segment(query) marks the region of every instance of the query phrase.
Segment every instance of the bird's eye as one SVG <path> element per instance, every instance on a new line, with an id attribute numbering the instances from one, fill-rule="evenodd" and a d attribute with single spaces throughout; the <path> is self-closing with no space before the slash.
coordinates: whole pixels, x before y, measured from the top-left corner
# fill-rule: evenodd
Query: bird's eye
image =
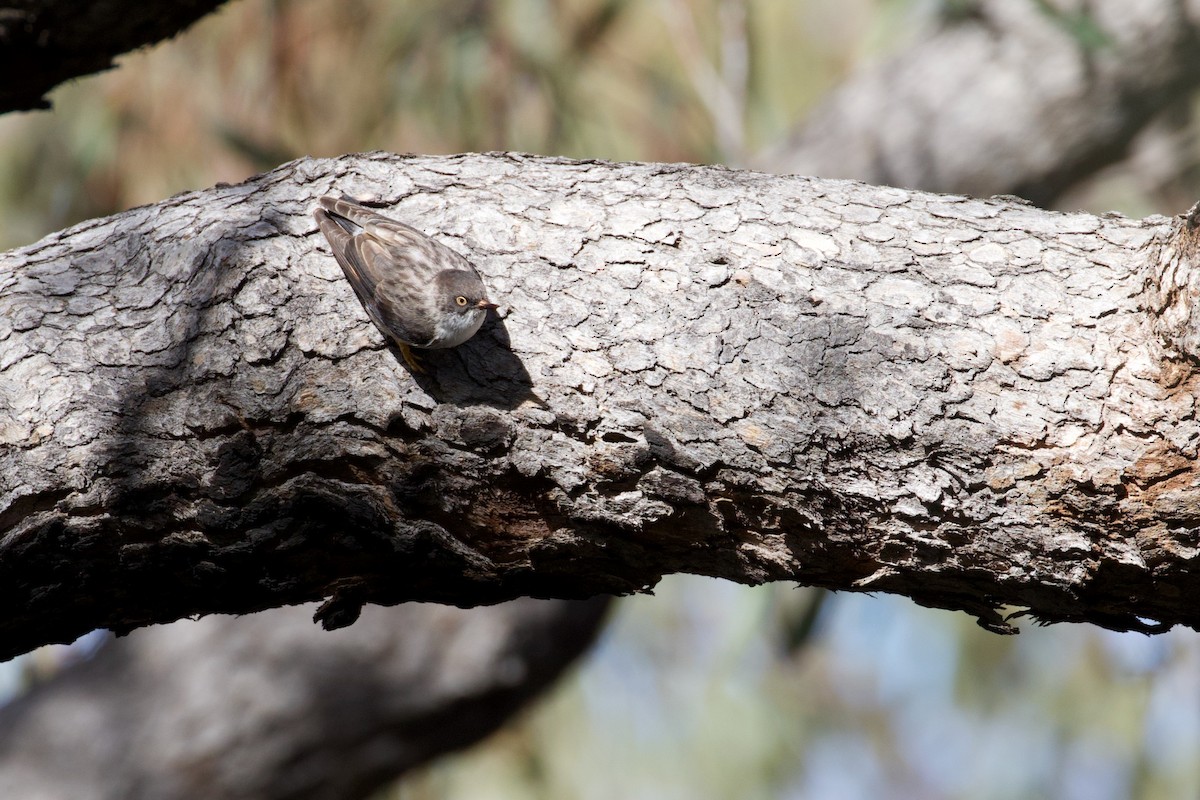
<path id="1" fill-rule="evenodd" d="M 459 296 L 455 297 L 456 304 L 460 307 L 465 307 L 468 303 L 468 299 L 464 296 Z"/>

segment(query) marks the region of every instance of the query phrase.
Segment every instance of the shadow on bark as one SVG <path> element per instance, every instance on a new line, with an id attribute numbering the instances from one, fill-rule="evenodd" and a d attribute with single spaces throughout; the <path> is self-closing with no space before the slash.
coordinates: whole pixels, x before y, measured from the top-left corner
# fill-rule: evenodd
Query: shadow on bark
<path id="1" fill-rule="evenodd" d="M 409 371 L 420 388 L 439 402 L 459 406 L 484 405 L 503 410 L 512 410 L 528 401 L 542 408 L 547 404 L 533 391 L 533 380 L 523 363 L 511 348 L 511 340 L 503 319 L 492 313 L 477 335 L 458 347 L 447 350 L 417 351 L 426 370 L 425 375 L 409 369 L 399 349 L 392 344 L 389 349 L 398 366 Z"/>

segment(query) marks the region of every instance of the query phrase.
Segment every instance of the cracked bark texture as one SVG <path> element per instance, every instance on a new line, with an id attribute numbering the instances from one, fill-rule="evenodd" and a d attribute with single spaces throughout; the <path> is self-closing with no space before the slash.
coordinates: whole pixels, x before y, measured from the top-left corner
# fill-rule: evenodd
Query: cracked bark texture
<path id="1" fill-rule="evenodd" d="M 348 799 L 365 797 L 398 774 L 438 754 L 473 741 L 499 726 L 579 655 L 599 627 L 607 601 L 522 601 L 466 611 L 445 606 L 411 604 L 395 609 L 370 608 L 353 627 L 329 634 L 297 614 L 266 613 L 241 618 L 219 617 L 149 629 L 101 651 L 91 662 L 58 676 L 46 696 L 27 695 L 0 709 L 0 796 L 23 800 L 244 800 Z"/>
<path id="2" fill-rule="evenodd" d="M 997 609 L 1015 605 L 1046 621 L 1085 620 L 1118 629 L 1195 625 L 1196 545 L 1194 378 L 1187 343 L 1189 292 L 1157 288 L 1164 268 L 1173 287 L 1190 286 L 1189 228 L 1180 221 L 1049 213 L 1018 203 L 680 165 L 613 164 L 506 155 L 423 158 L 376 154 L 295 162 L 242 184 L 186 195 L 73 228 L 2 257 L 0 307 L 0 593 L 9 612 L 0 628 L 4 656 L 105 626 L 119 631 L 199 613 L 248 611 L 329 596 L 319 615 L 328 627 L 351 622 L 362 604 L 428 600 L 467 606 L 524 596 L 575 597 L 646 590 L 667 572 L 694 572 L 749 583 L 788 579 L 831 588 L 897 592 L 929 605 L 967 610 L 993 630 L 1008 630 Z M 409 376 L 365 317 L 309 217 L 316 197 L 337 191 L 387 200 L 391 214 L 438 236 L 473 259 L 505 313 L 458 350 L 429 354 L 430 376 Z"/>
<path id="3" fill-rule="evenodd" d="M 115 56 L 172 37 L 221 5 L 225 0 L 172 0 L 168 2 L 145 3 L 126 0 L 93 0 L 83 4 L 71 0 L 12 0 L 0 6 L 0 74 L 7 77 L 0 85 L 0 113 L 50 108 L 47 93 L 65 81 L 112 68 Z"/>
<path id="4" fill-rule="evenodd" d="M 901 54 L 859 71 L 814 109 L 797 135 L 762 160 L 773 171 L 853 178 L 869 182 L 985 196 L 998 193 L 1015 194 L 1047 207 L 1070 186 L 1124 157 L 1135 136 L 1164 111 L 1187 101 L 1200 83 L 1200 0 L 1096 0 L 1086 3 L 1051 3 L 1051 14 L 1031 0 L 980 0 L 968 18 L 943 24 Z"/>

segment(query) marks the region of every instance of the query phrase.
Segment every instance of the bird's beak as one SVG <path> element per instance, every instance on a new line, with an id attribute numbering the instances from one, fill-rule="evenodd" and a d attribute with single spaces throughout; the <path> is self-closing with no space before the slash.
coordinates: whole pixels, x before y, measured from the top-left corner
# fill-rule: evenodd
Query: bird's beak
<path id="1" fill-rule="evenodd" d="M 492 310 L 498 308 L 498 304 L 492 303 L 485 300 L 480 300 L 477 304 L 477 308 L 485 310 Z"/>

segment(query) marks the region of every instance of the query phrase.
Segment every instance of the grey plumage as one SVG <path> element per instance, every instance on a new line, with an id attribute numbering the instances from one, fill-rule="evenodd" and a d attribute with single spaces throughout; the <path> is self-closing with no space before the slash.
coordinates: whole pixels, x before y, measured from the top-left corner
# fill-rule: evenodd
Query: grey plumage
<path id="1" fill-rule="evenodd" d="M 488 310 L 497 306 L 488 301 L 482 280 L 470 262 L 455 251 L 407 225 L 388 218 L 350 199 L 322 197 L 313 214 L 333 253 L 373 322 L 389 337 L 399 344 L 410 364 L 417 368 L 405 346 L 429 349 L 453 347 L 469 339 L 480 328 Z"/>

